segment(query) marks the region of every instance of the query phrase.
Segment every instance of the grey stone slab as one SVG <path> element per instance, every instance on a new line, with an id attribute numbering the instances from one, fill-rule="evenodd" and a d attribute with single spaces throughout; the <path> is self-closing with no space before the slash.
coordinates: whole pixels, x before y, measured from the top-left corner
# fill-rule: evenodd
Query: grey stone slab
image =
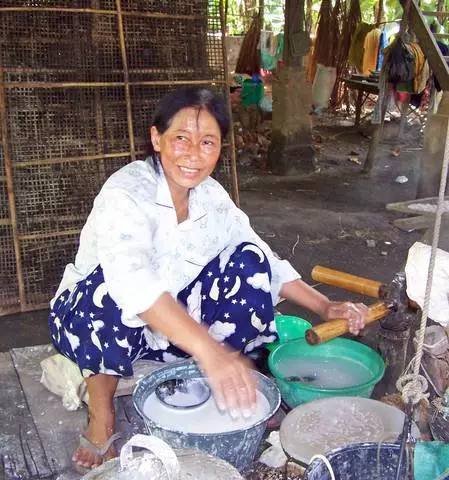
<path id="1" fill-rule="evenodd" d="M 12 349 L 11 354 L 16 369 L 40 438 L 41 438 L 45 453 L 54 472 L 59 473 L 71 468 L 71 457 L 79 442 L 79 437 L 86 427 L 87 417 L 87 412 L 85 408 L 74 411 L 67 411 L 63 406 L 60 398 L 50 392 L 40 383 L 41 371 L 40 361 L 55 353 L 53 348 L 47 345 L 39 346 Z"/>
<path id="2" fill-rule="evenodd" d="M 17 479 L 46 478 L 51 477 L 53 473 L 45 453 L 42 441 L 37 430 L 17 373 L 9 353 L 0 353 L 0 479 L 2 475 L 7 480 Z"/>

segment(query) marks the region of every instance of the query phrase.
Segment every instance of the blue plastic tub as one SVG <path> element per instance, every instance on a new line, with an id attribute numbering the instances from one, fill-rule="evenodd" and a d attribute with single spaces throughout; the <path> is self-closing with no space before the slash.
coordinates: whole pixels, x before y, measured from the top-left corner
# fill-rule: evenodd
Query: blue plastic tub
<path id="1" fill-rule="evenodd" d="M 194 448 L 218 457 L 230 463 L 241 471 L 252 464 L 264 435 L 269 418 L 278 410 L 281 400 L 279 389 L 273 381 L 256 371 L 253 372 L 258 390 L 266 396 L 270 406 L 270 410 L 264 419 L 247 428 L 229 432 L 208 434 L 189 433 L 173 430 L 160 426 L 147 417 L 144 412 L 144 405 L 147 398 L 153 393 L 157 386 L 167 380 L 178 379 L 202 378 L 203 376 L 193 361 L 188 361 L 180 363 L 171 364 L 154 371 L 139 382 L 133 393 L 133 400 L 135 408 L 144 421 L 149 434 L 155 435 L 165 441 L 174 448 Z"/>
<path id="2" fill-rule="evenodd" d="M 399 453 L 400 445 L 393 443 L 360 443 L 333 450 L 325 456 L 329 461 L 335 476 L 335 480 L 395 480 L 399 457 Z M 308 467 L 304 475 L 304 480 L 331 480 L 331 475 L 328 468 L 322 459 L 315 459 Z M 405 454 L 402 461 L 400 479 L 405 480 L 412 480 L 410 466 L 413 456 Z"/>

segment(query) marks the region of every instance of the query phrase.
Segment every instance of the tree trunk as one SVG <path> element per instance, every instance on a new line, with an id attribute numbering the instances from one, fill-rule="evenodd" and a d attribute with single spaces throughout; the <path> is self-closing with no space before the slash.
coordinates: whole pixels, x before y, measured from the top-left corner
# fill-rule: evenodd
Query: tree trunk
<path id="1" fill-rule="evenodd" d="M 306 74 L 303 64 L 309 46 L 308 37 L 305 33 L 304 18 L 304 12 L 305 0 L 286 0 L 285 7 L 285 37 L 283 58 L 284 66 L 277 78 L 273 83 L 273 125 L 272 142 L 269 153 L 269 163 L 273 172 L 282 175 L 291 175 L 310 172 L 314 170 L 314 150 L 312 145 L 311 120 L 309 113 L 311 109 L 311 88 L 306 79 Z"/>

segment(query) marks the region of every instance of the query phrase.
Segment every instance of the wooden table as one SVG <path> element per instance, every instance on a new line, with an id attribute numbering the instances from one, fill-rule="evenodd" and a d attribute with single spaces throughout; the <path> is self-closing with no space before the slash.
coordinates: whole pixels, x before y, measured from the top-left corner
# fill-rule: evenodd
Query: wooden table
<path id="1" fill-rule="evenodd" d="M 433 234 L 436 212 L 422 210 L 414 207 L 417 204 L 431 204 L 436 206 L 438 201 L 438 197 L 430 197 L 406 201 L 390 203 L 386 205 L 386 210 L 399 212 L 410 215 L 416 215 L 413 217 L 404 218 L 395 220 L 392 223 L 399 228 L 406 231 L 417 230 L 423 230 L 420 241 L 428 245 L 432 245 L 433 238 Z M 449 251 L 449 212 L 444 211 L 442 216 L 439 242 L 438 248 Z M 449 201 L 449 196 L 445 196 L 445 201 Z"/>
<path id="2" fill-rule="evenodd" d="M 356 109 L 355 118 L 355 126 L 360 125 L 361 111 L 364 101 L 364 94 L 374 94 L 378 95 L 379 91 L 379 87 L 377 82 L 367 81 L 368 77 L 364 78 L 354 78 L 351 77 L 343 79 L 343 80 L 348 87 L 352 89 L 357 90 Z"/>

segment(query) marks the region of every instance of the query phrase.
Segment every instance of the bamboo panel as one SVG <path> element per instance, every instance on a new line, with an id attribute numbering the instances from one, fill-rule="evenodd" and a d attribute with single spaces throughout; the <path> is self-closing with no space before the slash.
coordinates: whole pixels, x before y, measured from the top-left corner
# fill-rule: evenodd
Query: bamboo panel
<path id="1" fill-rule="evenodd" d="M 19 291 L 16 263 L 14 249 L 13 235 L 11 226 L 3 225 L 0 224 L 0 315 L 3 315 L 3 310 L 14 311 L 20 310 Z"/>
<path id="2" fill-rule="evenodd" d="M 85 9 L 91 9 L 91 8 L 115 11 L 115 0 L 34 0 L 31 2 L 28 0 L 2 0 L 1 4 L 2 8 L 20 8 L 28 10 L 32 10 L 45 7 L 50 7 L 58 9 L 68 8 Z"/>
<path id="3" fill-rule="evenodd" d="M 148 136 L 148 126 L 155 108 L 162 96 L 178 86 L 201 85 L 215 88 L 228 97 L 223 34 L 222 13 L 213 2 L 206 0 L 35 0 L 2 0 L 0 10 L 0 83 L 3 141 L 0 150 L 0 315 L 17 311 L 27 311 L 45 306 L 56 290 L 66 264 L 73 261 L 78 247 L 79 233 L 92 207 L 92 202 L 106 179 L 131 160 L 144 158 Z M 223 153 L 216 176 L 237 198 L 235 164 L 232 136 Z"/>
<path id="4" fill-rule="evenodd" d="M 33 240 L 27 240 L 20 242 L 22 262 L 24 266 L 24 280 L 26 304 L 30 305 L 37 304 L 41 304 L 49 301 L 56 291 L 60 281 L 63 270 L 66 264 L 74 260 L 79 242 L 79 234 L 75 234 L 68 236 L 62 236 L 45 239 L 38 238 Z"/>
<path id="5" fill-rule="evenodd" d="M 179 15 L 205 17 L 212 14 L 208 9 L 208 1 L 187 0 L 181 1 L 162 1 L 152 0 L 144 2 L 140 0 L 121 0 L 122 8 L 123 12 L 131 12 L 129 11 L 137 12 L 142 11 L 142 3 L 146 3 L 147 11 L 156 12 L 160 14 L 165 14 L 171 16 Z"/>
<path id="6" fill-rule="evenodd" d="M 62 12 L 48 12 L 37 11 L 31 12 L 0 12 L 1 26 L 0 33 L 0 61 L 6 73 L 5 83 L 18 82 L 123 82 L 123 67 L 117 40 L 118 34 L 117 20 L 115 16 L 94 15 L 86 13 L 80 14 L 69 14 Z M 50 69 L 50 72 L 16 73 L 8 72 L 9 67 L 15 68 L 18 66 L 28 69 Z M 76 64 L 76 71 L 71 71 Z"/>
<path id="7" fill-rule="evenodd" d="M 10 126 L 10 147 L 13 164 L 65 158 L 91 156 L 107 153 L 117 153 L 129 151 L 128 131 L 126 116 L 126 101 L 123 88 L 101 88 L 96 97 L 94 88 L 82 88 L 45 90 L 21 88 L 8 90 L 8 122 Z M 97 108 L 102 110 L 102 140 L 100 144 L 97 134 L 96 122 Z"/>

